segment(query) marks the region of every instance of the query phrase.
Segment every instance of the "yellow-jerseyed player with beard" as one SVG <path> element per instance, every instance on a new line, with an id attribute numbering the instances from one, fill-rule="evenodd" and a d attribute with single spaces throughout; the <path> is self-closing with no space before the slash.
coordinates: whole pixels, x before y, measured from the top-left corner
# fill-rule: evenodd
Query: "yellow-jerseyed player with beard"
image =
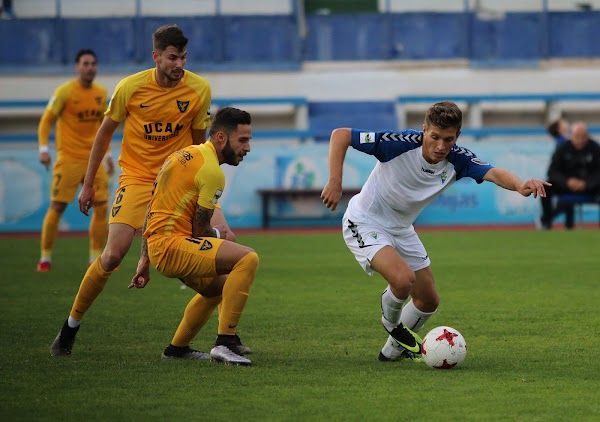
<path id="1" fill-rule="evenodd" d="M 251 116 L 246 112 L 229 106 L 218 111 L 211 126 L 209 141 L 204 144 L 187 147 L 170 155 L 163 165 L 156 179 L 151 201 L 148 207 L 141 255 L 137 271 L 129 287 L 143 288 L 149 280 L 149 265 L 150 261 L 165 277 L 177 278 L 197 292 L 187 306 L 182 320 L 170 344 L 162 353 L 163 358 L 211 359 L 222 363 L 247 366 L 252 362 L 240 351 L 236 330 L 258 267 L 258 255 L 251 248 L 226 240 L 227 225 L 211 226 L 211 219 L 225 186 L 225 177 L 220 165 L 225 164 L 237 166 L 250 151 L 251 127 Z M 190 343 L 210 317 L 217 305 L 222 302 L 217 338 L 210 355 L 190 348 Z"/>
<path id="2" fill-rule="evenodd" d="M 53 122 L 56 120 L 55 138 L 57 155 L 53 169 L 50 204 L 44 219 L 41 234 L 41 256 L 37 266 L 37 272 L 49 272 L 51 268 L 51 254 L 58 233 L 60 220 L 68 204 L 73 201 L 86 173 L 87 164 L 95 135 L 101 123 L 107 102 L 107 92 L 104 86 L 94 82 L 97 71 L 96 55 L 93 50 L 83 49 L 76 54 L 75 67 L 78 77 L 61 85 L 55 90 L 38 125 L 39 160 L 48 169 L 52 163 L 48 145 L 49 136 Z M 115 170 L 111 156 L 107 156 L 106 162 L 107 168 L 100 166 L 92 181 L 97 192 L 95 207 L 89 226 L 90 248 L 89 255 L 90 263 L 100 255 L 107 237 L 108 176 Z"/>
<path id="3" fill-rule="evenodd" d="M 51 346 L 51 355 L 70 355 L 82 318 L 106 285 L 112 272 L 121 262 L 131 246 L 136 230 L 141 229 L 153 187 L 153 183 L 161 165 L 170 153 L 193 144 L 200 144 L 206 141 L 206 129 L 210 123 L 209 108 L 211 100 L 210 85 L 205 79 L 184 69 L 187 55 L 187 38 L 176 25 L 167 25 L 157 29 L 153 35 L 153 56 L 156 66 L 125 78 L 117 86 L 94 141 L 82 190 L 79 196 L 79 208 L 86 216 L 96 199 L 96 192 L 92 183 L 113 135 L 120 123 L 124 120 L 124 130 L 119 161 L 122 171 L 113 205 L 110 211 L 108 241 L 100 257 L 93 262 L 84 276 L 68 318 Z M 214 221 L 227 224 L 221 209 L 214 212 Z M 228 239 L 234 236 L 228 230 Z"/>

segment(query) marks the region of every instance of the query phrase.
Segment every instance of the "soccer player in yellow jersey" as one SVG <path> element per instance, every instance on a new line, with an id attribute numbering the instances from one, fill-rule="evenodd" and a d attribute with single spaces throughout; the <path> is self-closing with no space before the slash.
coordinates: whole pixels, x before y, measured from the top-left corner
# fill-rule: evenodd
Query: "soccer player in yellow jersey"
<path id="1" fill-rule="evenodd" d="M 186 307 L 183 318 L 169 346 L 164 350 L 162 357 L 166 359 L 212 359 L 219 362 L 246 366 L 252 364 L 240 349 L 236 329 L 246 303 L 258 266 L 258 255 L 250 248 L 224 239 L 226 226 L 211 226 L 211 220 L 215 209 L 224 190 L 225 178 L 220 164 L 237 166 L 250 151 L 251 119 L 249 113 L 235 108 L 227 107 L 218 111 L 211 126 L 209 140 L 204 144 L 187 147 L 170 155 L 163 165 L 156 179 L 146 218 L 142 250 L 137 272 L 129 287 L 143 288 L 149 280 L 149 261 L 165 276 L 178 279 L 197 292 Z M 190 342 L 208 320 L 219 303 L 221 303 L 217 340 L 209 355 L 190 348 Z"/>
<path id="2" fill-rule="evenodd" d="M 48 272 L 51 268 L 51 254 L 58 232 L 60 220 L 67 206 L 73 199 L 86 174 L 87 164 L 95 135 L 101 123 L 107 100 L 107 92 L 104 87 L 94 82 L 97 70 L 97 64 L 95 52 L 86 48 L 76 53 L 75 68 L 78 77 L 59 86 L 55 91 L 39 123 L 38 134 L 40 161 L 47 169 L 52 165 L 48 145 L 48 140 L 52 124 L 56 119 L 56 145 L 57 155 L 53 170 L 53 178 L 51 190 L 51 202 L 44 219 L 41 235 L 41 257 L 37 267 L 38 272 Z M 95 207 L 89 226 L 90 246 L 90 263 L 100 255 L 107 237 L 108 174 L 114 172 L 114 164 L 108 155 L 105 161 L 109 172 L 102 165 L 91 180 L 97 192 Z"/>
<path id="3" fill-rule="evenodd" d="M 118 83 L 94 142 L 79 200 L 79 208 L 86 216 L 94 203 L 96 194 L 93 182 L 113 134 L 124 119 L 124 130 L 119 161 L 122 171 L 109 219 L 108 240 L 101 256 L 92 263 L 82 281 L 68 318 L 51 347 L 52 356 L 70 354 L 81 319 L 104 288 L 112 272 L 120 263 L 130 248 L 136 231 L 142 227 L 153 184 L 160 167 L 170 153 L 193 144 L 206 142 L 206 129 L 210 122 L 208 110 L 211 102 L 211 90 L 207 81 L 194 73 L 185 70 L 188 40 L 176 24 L 159 27 L 153 34 L 153 56 L 156 66 L 125 78 Z M 215 214 L 215 220 L 226 221 L 220 208 Z"/>

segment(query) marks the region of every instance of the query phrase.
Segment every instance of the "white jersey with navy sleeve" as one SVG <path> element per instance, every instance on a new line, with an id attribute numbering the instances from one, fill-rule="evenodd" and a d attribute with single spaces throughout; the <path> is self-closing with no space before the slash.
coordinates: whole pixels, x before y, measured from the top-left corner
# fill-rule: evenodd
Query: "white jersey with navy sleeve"
<path id="1" fill-rule="evenodd" d="M 398 234 L 404 228 L 410 228 L 422 210 L 440 194 L 457 180 L 464 177 L 469 177 L 480 183 L 492 166 L 480 160 L 468 149 L 455 145 L 446 159 L 436 164 L 430 164 L 423 158 L 422 149 L 423 131 L 407 130 L 400 132 L 369 132 L 352 128 L 352 147 L 365 153 L 373 155 L 379 160 L 359 193 L 350 200 L 346 214 L 353 222 L 374 223 L 386 229 L 392 234 Z"/>

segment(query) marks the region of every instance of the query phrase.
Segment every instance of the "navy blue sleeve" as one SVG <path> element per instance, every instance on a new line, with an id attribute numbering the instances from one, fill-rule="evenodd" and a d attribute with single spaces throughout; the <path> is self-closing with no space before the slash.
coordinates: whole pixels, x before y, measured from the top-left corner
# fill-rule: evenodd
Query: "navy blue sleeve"
<path id="1" fill-rule="evenodd" d="M 469 177 L 473 179 L 478 183 L 482 183 L 485 175 L 493 166 L 481 160 L 472 152 L 468 149 L 455 145 L 449 155 L 448 160 L 454 165 L 456 172 L 456 179 L 458 180 L 464 177 Z"/>
<path id="2" fill-rule="evenodd" d="M 375 156 L 380 162 L 387 162 L 403 153 L 421 146 L 422 141 L 423 132 L 409 129 L 401 132 L 393 132 L 387 131 L 379 132 L 375 132 L 359 129 L 352 129 L 352 147 L 360 151 Z"/>

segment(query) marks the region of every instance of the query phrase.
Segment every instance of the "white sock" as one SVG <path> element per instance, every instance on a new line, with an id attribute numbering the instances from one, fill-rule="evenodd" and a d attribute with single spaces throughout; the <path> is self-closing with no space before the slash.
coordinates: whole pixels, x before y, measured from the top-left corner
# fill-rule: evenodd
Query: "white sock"
<path id="1" fill-rule="evenodd" d="M 415 306 L 413 301 L 411 300 L 404 306 L 401 313 L 400 321 L 406 327 L 417 333 L 422 329 L 426 322 L 436 311 L 431 312 L 427 313 L 421 311 Z"/>
<path id="2" fill-rule="evenodd" d="M 406 300 L 399 299 L 392 293 L 389 285 L 382 294 L 381 302 L 382 316 L 382 322 L 385 327 L 388 331 L 392 331 L 399 323 L 403 305 Z"/>
<path id="3" fill-rule="evenodd" d="M 68 326 L 72 328 L 75 328 L 79 326 L 81 321 L 75 319 L 70 316 L 68 318 Z"/>

